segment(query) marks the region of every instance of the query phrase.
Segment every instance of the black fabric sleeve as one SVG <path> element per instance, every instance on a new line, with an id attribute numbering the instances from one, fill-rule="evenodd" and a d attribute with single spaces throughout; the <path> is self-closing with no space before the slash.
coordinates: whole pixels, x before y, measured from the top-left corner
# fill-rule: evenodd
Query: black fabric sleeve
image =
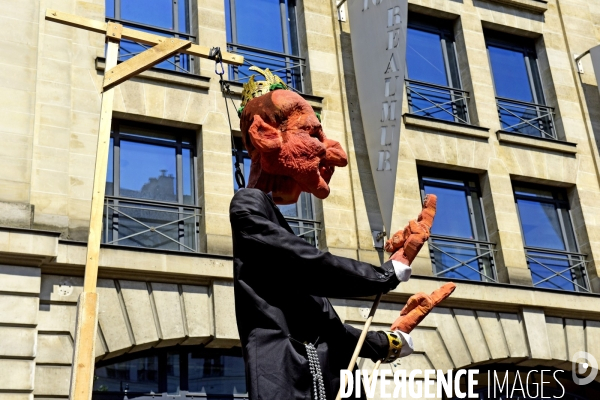
<path id="1" fill-rule="evenodd" d="M 382 332 L 369 331 L 365 339 L 365 342 L 360 351 L 359 356 L 363 358 L 368 358 L 375 362 L 378 360 L 386 358 L 389 348 L 389 342 L 386 334 Z M 362 331 L 347 324 L 344 324 L 349 340 L 348 347 L 349 345 L 353 352 L 360 337 Z"/>
<path id="2" fill-rule="evenodd" d="M 295 235 L 267 217 L 269 204 L 265 194 L 257 190 L 247 189 L 238 191 L 231 203 L 230 216 L 234 237 L 242 242 L 234 244 L 239 257 L 257 258 L 257 254 L 264 254 L 265 263 L 253 263 L 253 274 L 260 274 L 266 279 L 276 283 L 290 285 L 290 290 L 299 290 L 307 294 L 325 297 L 354 297 L 375 295 L 395 288 L 399 283 L 390 260 L 380 267 L 343 257 L 335 256 L 328 252 L 322 252 L 301 238 Z"/>

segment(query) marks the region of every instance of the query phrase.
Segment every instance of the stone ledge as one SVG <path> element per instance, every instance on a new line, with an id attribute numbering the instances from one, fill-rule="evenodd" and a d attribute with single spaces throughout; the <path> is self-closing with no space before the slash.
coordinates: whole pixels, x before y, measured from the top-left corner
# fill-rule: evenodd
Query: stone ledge
<path id="1" fill-rule="evenodd" d="M 322 110 L 323 106 L 323 102 L 324 98 L 319 96 L 311 95 L 310 94 L 298 93 L 317 111 Z M 243 90 L 243 84 L 239 82 L 227 81 L 225 83 L 229 84 L 232 94 L 240 98 Z"/>
<path id="2" fill-rule="evenodd" d="M 119 248 L 115 246 L 107 247 L 103 246 L 100 256 L 100 277 L 136 281 L 155 281 L 194 285 L 207 285 L 216 280 L 228 282 L 233 281 L 232 257 L 204 254 L 174 254 L 177 252 L 149 251 L 142 251 L 136 248 Z M 559 291 L 512 284 L 457 281 L 458 288 L 451 298 L 445 301 L 449 307 L 483 310 L 517 312 L 523 307 L 533 307 L 544 308 L 547 315 L 575 318 L 590 318 L 600 320 L 600 295 L 595 293 L 579 293 Z M 85 259 L 85 243 L 61 241 L 59 245 L 59 255 L 55 261 L 42 266 L 42 274 L 82 276 Z M 447 279 L 415 275 L 410 281 L 399 286 L 385 296 L 384 301 L 395 303 L 405 302 L 412 294 L 420 291 L 431 292 L 447 282 Z M 574 310 L 572 305 L 582 301 L 586 302 L 586 310 Z"/>
<path id="3" fill-rule="evenodd" d="M 481 127 L 448 121 L 438 120 L 436 119 L 408 114 L 403 115 L 405 125 L 408 127 L 413 126 L 434 131 L 454 134 L 463 136 L 474 137 L 487 140 L 489 137 L 489 128 Z"/>
<path id="4" fill-rule="evenodd" d="M 563 153 L 572 155 L 577 154 L 576 143 L 539 138 L 501 131 L 497 131 L 497 135 L 498 139 L 501 144 L 515 144 L 540 149 Z"/>
<path id="5" fill-rule="evenodd" d="M 143 72 L 132 78 L 138 80 L 160 82 L 176 85 L 206 90 L 210 89 L 210 82 L 211 78 L 205 76 L 193 74 L 187 74 L 179 72 L 164 70 L 154 68 Z M 105 58 L 101 57 L 96 57 L 96 70 L 100 71 L 104 71 L 105 67 Z"/>
<path id="6" fill-rule="evenodd" d="M 547 1 L 541 0 L 486 0 L 490 2 L 498 3 L 534 12 L 542 14 L 548 10 L 548 5 Z"/>

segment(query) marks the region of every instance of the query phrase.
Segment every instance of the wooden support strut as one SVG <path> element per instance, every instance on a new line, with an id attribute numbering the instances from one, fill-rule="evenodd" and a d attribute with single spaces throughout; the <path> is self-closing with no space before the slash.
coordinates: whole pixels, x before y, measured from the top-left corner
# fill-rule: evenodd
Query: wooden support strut
<path id="1" fill-rule="evenodd" d="M 46 20 L 52 21 L 90 31 L 105 34 L 107 33 L 107 23 L 86 18 L 50 9 L 46 11 Z M 165 40 L 165 37 L 156 35 L 130 28 L 123 27 L 122 32 L 122 38 L 144 44 L 154 46 Z M 193 44 L 190 47 L 181 51 L 183 53 L 203 58 L 210 58 L 210 47 Z M 245 62 L 243 56 L 222 51 L 222 58 L 224 63 L 240 66 Z"/>
<path id="2" fill-rule="evenodd" d="M 108 43 L 106 49 L 106 62 L 98 134 L 87 249 L 83 293 L 79 296 L 75 338 L 70 393 L 70 400 L 90 400 L 92 394 L 96 336 L 98 323 L 99 298 L 96 292 L 99 262 L 106 179 L 114 98 L 114 87 L 177 53 L 183 53 L 204 58 L 210 58 L 210 48 L 197 45 L 190 42 L 174 38 L 167 38 L 124 27 L 118 23 L 97 21 L 53 10 L 46 10 L 46 20 L 98 33 L 104 34 Z M 122 38 L 148 45 L 153 47 L 118 65 L 119 45 Z M 222 52 L 222 62 L 234 65 L 242 65 L 244 61 L 243 56 Z"/>

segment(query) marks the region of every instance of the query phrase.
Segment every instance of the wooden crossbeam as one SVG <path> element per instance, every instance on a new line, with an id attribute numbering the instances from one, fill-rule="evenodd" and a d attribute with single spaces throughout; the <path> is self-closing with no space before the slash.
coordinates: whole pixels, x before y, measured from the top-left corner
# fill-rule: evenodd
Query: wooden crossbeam
<path id="1" fill-rule="evenodd" d="M 171 56 L 188 48 L 193 44 L 191 42 L 173 38 L 167 38 L 155 46 L 133 57 L 128 60 L 117 65 L 105 73 L 103 86 L 105 91 L 117 85 L 165 60 Z"/>
<path id="2" fill-rule="evenodd" d="M 107 35 L 107 24 L 108 23 L 49 9 L 46 12 L 46 20 L 56 22 L 78 28 Z M 164 41 L 165 37 L 129 28 L 123 27 L 122 34 L 122 38 L 144 44 L 154 46 Z M 209 58 L 210 51 L 209 47 L 192 44 L 190 47 L 181 51 L 183 53 L 203 58 Z M 232 65 L 242 65 L 244 61 L 243 56 L 221 51 L 223 62 Z"/>

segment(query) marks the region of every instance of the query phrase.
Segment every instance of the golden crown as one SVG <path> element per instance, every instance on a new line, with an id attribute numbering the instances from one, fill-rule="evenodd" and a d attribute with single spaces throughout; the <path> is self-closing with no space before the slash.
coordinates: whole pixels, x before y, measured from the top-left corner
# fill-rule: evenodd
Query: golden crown
<path id="1" fill-rule="evenodd" d="M 249 70 L 255 71 L 261 74 L 266 79 L 263 81 L 255 81 L 253 74 L 249 79 L 248 82 L 243 85 L 242 100 L 240 110 L 244 108 L 247 103 L 254 98 L 261 96 L 275 89 L 283 89 L 288 90 L 288 86 L 283 82 L 279 76 L 275 75 L 267 68 L 263 70 L 253 65 Z"/>

